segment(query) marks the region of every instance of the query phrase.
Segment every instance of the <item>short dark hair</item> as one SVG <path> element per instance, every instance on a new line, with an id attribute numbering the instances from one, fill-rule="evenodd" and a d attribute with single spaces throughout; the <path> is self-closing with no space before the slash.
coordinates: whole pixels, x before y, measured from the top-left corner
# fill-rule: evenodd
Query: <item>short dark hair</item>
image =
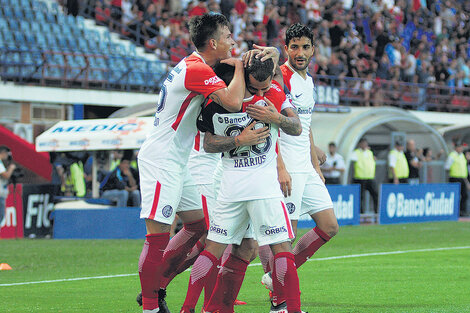
<path id="1" fill-rule="evenodd" d="M 10 148 L 4 145 L 0 146 L 0 153 L 6 152 L 10 152 L 11 151 Z"/>
<path id="2" fill-rule="evenodd" d="M 245 68 L 245 78 L 246 82 L 248 82 L 248 78 L 250 74 L 254 77 L 253 78 L 260 82 L 262 82 L 269 78 L 273 76 L 274 64 L 273 60 L 272 59 L 268 59 L 264 61 L 261 61 L 261 60 L 257 58 L 253 58 L 252 61 L 251 65 Z"/>
<path id="3" fill-rule="evenodd" d="M 221 14 L 215 13 L 207 13 L 200 16 L 196 16 L 191 19 L 189 23 L 190 38 L 193 43 L 198 50 L 203 50 L 206 46 L 209 39 L 213 38 L 217 35 L 219 30 L 219 26 L 225 26 L 229 27 L 229 23 L 225 16 Z"/>
<path id="4" fill-rule="evenodd" d="M 224 81 L 227 86 L 229 85 L 233 78 L 235 70 L 235 67 L 231 65 L 224 63 L 220 63 L 219 61 L 213 68 L 214 71 L 216 75 Z"/>
<path id="5" fill-rule="evenodd" d="M 333 146 L 336 147 L 336 144 L 334 142 L 330 142 L 329 145 L 329 146 Z"/>
<path id="6" fill-rule="evenodd" d="M 364 138 L 364 137 L 360 139 L 358 143 L 367 142 L 368 142 L 366 138 Z"/>
<path id="7" fill-rule="evenodd" d="M 314 38 L 313 33 L 310 28 L 306 26 L 299 23 L 297 23 L 292 25 L 287 29 L 285 37 L 285 42 L 286 46 L 289 46 L 290 41 L 295 38 L 307 37 L 310 40 L 312 45 L 314 45 L 313 36 Z"/>

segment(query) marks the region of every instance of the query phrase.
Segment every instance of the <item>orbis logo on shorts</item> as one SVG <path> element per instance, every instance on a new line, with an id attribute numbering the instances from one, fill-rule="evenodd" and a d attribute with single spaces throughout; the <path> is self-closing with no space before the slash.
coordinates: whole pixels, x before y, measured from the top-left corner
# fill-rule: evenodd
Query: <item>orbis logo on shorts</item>
<path id="1" fill-rule="evenodd" d="M 281 227 L 273 226 L 262 225 L 260 228 L 260 230 L 261 234 L 268 235 L 274 235 L 287 232 L 287 230 L 285 226 L 279 226 Z"/>
<path id="2" fill-rule="evenodd" d="M 209 231 L 220 235 L 227 236 L 228 234 L 227 235 L 227 230 L 220 227 L 216 225 L 211 225 Z"/>

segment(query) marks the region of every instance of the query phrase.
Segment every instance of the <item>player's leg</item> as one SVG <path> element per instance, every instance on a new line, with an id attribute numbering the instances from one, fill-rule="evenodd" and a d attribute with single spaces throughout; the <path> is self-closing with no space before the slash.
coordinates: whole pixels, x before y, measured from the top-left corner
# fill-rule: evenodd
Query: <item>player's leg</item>
<path id="1" fill-rule="evenodd" d="M 251 238 L 244 238 L 240 245 L 232 244 L 232 251 L 228 258 L 222 266 L 218 274 L 216 283 L 209 302 L 205 305 L 205 309 L 209 312 L 212 312 L 218 309 L 222 312 L 233 312 L 234 308 L 234 303 L 242 284 L 247 267 L 256 249 L 256 242 Z"/>
<path id="2" fill-rule="evenodd" d="M 304 234 L 298 241 L 293 250 L 295 257 L 297 268 L 306 262 L 320 247 L 331 239 L 337 233 L 339 228 L 333 209 L 333 205 L 327 188 L 318 175 L 310 175 L 304 190 L 302 201 L 302 205 L 301 214 L 308 213 L 314 220 L 317 226 Z"/>
<path id="3" fill-rule="evenodd" d="M 302 203 L 302 199 L 308 176 L 307 174 L 301 173 L 291 173 L 292 183 L 292 192 L 290 196 L 286 198 L 284 198 L 284 202 L 288 211 L 294 235 L 294 240 L 297 233 L 297 226 L 300 215 Z M 265 272 L 265 276 L 264 274 L 260 282 L 273 293 L 272 274 L 272 266 L 274 259 L 271 249 L 267 249 L 260 247 L 260 259 L 264 267 L 270 270 Z M 273 296 L 276 298 L 277 296 L 274 292 Z"/>
<path id="4" fill-rule="evenodd" d="M 163 264 L 163 252 L 169 241 L 169 234 L 170 228 L 175 216 L 174 208 L 178 206 L 181 195 L 183 183 L 183 177 L 177 173 L 172 173 L 158 168 L 141 160 L 139 163 L 139 170 L 141 186 L 142 202 L 142 208 L 140 217 L 145 219 L 147 231 L 146 239 L 139 260 L 139 275 L 141 283 L 142 299 L 144 312 L 157 312 L 159 305 L 158 292 L 160 285 L 162 273 L 161 268 Z"/>
<path id="5" fill-rule="evenodd" d="M 218 271 L 217 266 L 220 265 L 220 259 L 227 245 L 231 243 L 240 243 L 243 238 L 243 234 L 239 230 L 240 225 L 248 225 L 248 216 L 246 212 L 240 211 L 243 207 L 243 202 L 239 203 L 235 205 L 230 203 L 218 202 L 211 211 L 210 220 L 210 226 L 205 249 L 200 255 L 192 267 L 188 289 L 185 301 L 182 308 L 181 312 L 188 312 L 195 307 L 201 292 L 208 282 L 215 281 Z"/>
<path id="6" fill-rule="evenodd" d="M 369 191 L 369 193 L 371 196 L 373 200 L 374 208 L 374 212 L 377 213 L 378 211 L 378 195 L 376 185 L 374 180 L 370 179 L 371 180 L 365 180 L 365 190 Z"/>

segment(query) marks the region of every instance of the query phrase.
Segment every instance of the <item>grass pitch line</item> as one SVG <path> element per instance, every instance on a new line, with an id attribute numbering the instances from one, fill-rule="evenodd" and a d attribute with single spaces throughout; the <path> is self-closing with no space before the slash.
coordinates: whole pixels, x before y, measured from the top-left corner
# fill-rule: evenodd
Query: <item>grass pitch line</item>
<path id="1" fill-rule="evenodd" d="M 329 257 L 310 259 L 306 261 L 323 261 L 332 260 L 353 258 L 375 256 L 390 255 L 412 253 L 427 252 L 442 251 L 453 250 L 470 249 L 470 246 L 461 246 L 459 247 L 453 247 L 433 248 L 410 250 L 403 250 L 384 252 L 376 252 L 359 254 L 355 254 Z M 102 279 L 135 276 L 139 273 L 132 273 L 130 274 L 121 274 L 101 276 L 87 277 L 72 278 L 52 280 L 48 280 L 28 282 L 12 283 L 4 284 L 0 284 L 0 287 L 4 287 L 35 284 L 50 283 L 61 282 L 76 281 L 96 279 Z M 253 263 L 248 266 L 260 266 L 262 263 Z M 189 269 L 185 270 L 189 272 Z"/>

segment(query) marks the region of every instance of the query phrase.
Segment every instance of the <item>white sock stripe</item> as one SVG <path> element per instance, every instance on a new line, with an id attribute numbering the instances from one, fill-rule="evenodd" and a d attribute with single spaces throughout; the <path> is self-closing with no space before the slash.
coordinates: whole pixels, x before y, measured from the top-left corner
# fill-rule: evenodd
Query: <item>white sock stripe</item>
<path id="1" fill-rule="evenodd" d="M 375 256 L 390 255 L 412 253 L 442 251 L 455 250 L 470 249 L 470 246 L 459 246 L 457 247 L 449 247 L 433 248 L 410 250 L 403 250 L 383 252 L 376 252 L 360 254 L 354 254 L 348 255 L 327 257 L 321 258 L 310 259 L 306 261 L 324 261 L 331 260 L 352 258 L 363 257 Z M 129 274 L 120 274 L 103 276 L 85 277 L 72 278 L 52 280 L 48 280 L 27 282 L 12 283 L 0 284 L 0 287 L 5 287 L 22 285 L 26 285 L 46 283 L 64 282 L 71 281 L 75 281 L 97 279 L 101 279 L 123 277 L 134 276 L 139 274 L 137 273 L 133 273 Z M 254 264 L 249 264 L 249 266 L 261 266 L 261 263 L 252 263 Z M 185 270 L 190 272 L 190 269 Z"/>

